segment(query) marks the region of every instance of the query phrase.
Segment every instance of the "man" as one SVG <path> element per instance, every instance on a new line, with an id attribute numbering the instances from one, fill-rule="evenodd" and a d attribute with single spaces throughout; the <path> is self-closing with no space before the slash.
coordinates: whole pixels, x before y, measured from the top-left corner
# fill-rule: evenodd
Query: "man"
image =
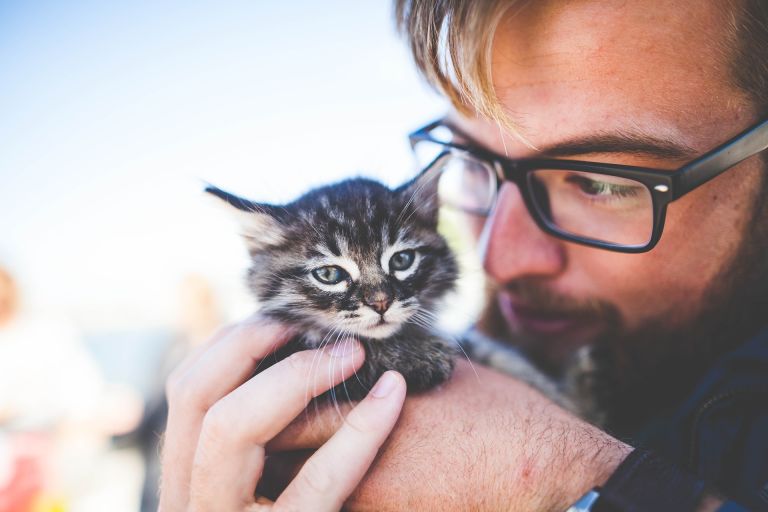
<path id="1" fill-rule="evenodd" d="M 320 448 L 276 502 L 318 510 L 337 508 L 362 478 L 348 503 L 351 508 L 386 510 L 564 510 L 578 501 L 583 510 L 740 510 L 717 495 L 718 490 L 757 510 L 768 506 L 760 488 L 768 482 L 767 338 L 760 335 L 766 296 L 766 177 L 760 151 L 768 145 L 761 122 L 768 112 L 768 6 L 763 0 L 604 0 L 493 2 L 399 0 L 399 18 L 422 73 L 455 103 L 456 111 L 444 124 L 453 134 L 441 142 L 461 146 L 476 172 L 462 182 L 475 192 L 477 177 L 500 181 L 497 193 L 470 200 L 473 213 L 487 215 L 476 229 L 487 274 L 496 287 L 483 326 L 495 336 L 518 345 L 551 374 L 564 374 L 583 347 L 593 347 L 591 397 L 605 414 L 611 435 L 569 414 L 514 379 L 478 367 L 478 378 L 462 363 L 446 387 L 405 401 L 399 420 L 368 474 L 364 471 L 400 411 L 402 382 L 391 380 L 390 393 L 363 400 L 337 435 L 325 444 L 337 425 L 330 413 L 327 422 L 296 423 L 277 435 L 301 407 L 280 409 L 265 396 L 280 372 L 283 393 L 291 387 L 290 373 L 303 366 L 299 359 L 239 387 L 251 367 L 247 364 L 226 383 L 213 384 L 203 371 L 239 356 L 257 359 L 288 334 L 279 328 L 259 324 L 227 331 L 177 372 L 169 385 L 170 404 L 164 511 L 191 504 L 198 508 L 254 506 L 248 491 L 262 473 L 265 452 Z M 678 169 L 751 127 L 749 135 L 679 179 L 644 169 Z M 236 414 L 246 395 L 260 397 L 263 415 L 246 421 Z M 340 380 L 360 361 L 353 349 L 338 372 Z M 413 140 L 436 141 L 427 128 Z M 583 167 L 543 159 L 587 161 Z M 540 159 L 522 165 L 519 158 Z M 358 450 L 347 448 L 359 438 Z"/>

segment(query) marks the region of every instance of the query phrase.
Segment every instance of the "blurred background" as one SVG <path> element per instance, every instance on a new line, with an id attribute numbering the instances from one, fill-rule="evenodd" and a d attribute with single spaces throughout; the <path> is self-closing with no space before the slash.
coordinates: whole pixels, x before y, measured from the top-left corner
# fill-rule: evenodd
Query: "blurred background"
<path id="1" fill-rule="evenodd" d="M 204 181 L 260 201 L 283 202 L 318 184 L 362 174 L 396 186 L 415 171 L 405 134 L 442 113 L 447 105 L 418 78 L 405 47 L 395 32 L 389 0 L 166 2 L 37 1 L 0 0 L 0 311 L 0 511 L 133 511 L 154 509 L 152 493 L 142 497 L 143 482 L 156 479 L 153 453 L 163 424 L 162 383 L 168 371 L 189 347 L 205 339 L 218 324 L 248 315 L 255 308 L 242 283 L 247 257 L 233 223 L 202 196 Z"/>

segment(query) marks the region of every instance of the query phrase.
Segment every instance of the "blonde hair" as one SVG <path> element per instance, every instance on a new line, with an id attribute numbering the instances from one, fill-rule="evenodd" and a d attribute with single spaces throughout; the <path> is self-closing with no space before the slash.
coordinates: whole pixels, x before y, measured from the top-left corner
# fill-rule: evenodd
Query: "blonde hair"
<path id="1" fill-rule="evenodd" d="M 501 20 L 512 6 L 523 6 L 532 0 L 394 0 L 397 29 L 407 41 L 419 70 L 429 83 L 448 98 L 456 109 L 465 114 L 475 113 L 496 121 L 518 136 L 515 126 L 496 95 L 493 85 L 491 60 L 494 36 Z M 737 87 L 748 95 L 760 117 L 768 116 L 768 2 L 764 0 L 738 0 L 733 2 L 730 22 L 734 37 L 724 49 L 729 62 L 731 79 Z"/>
<path id="2" fill-rule="evenodd" d="M 465 114 L 477 113 L 487 118 L 495 120 L 508 128 L 514 128 L 502 106 L 493 87 L 491 58 L 494 35 L 505 12 L 516 2 L 508 0 L 395 0 L 395 14 L 398 30 L 406 37 L 418 68 L 429 83 L 448 98 L 456 109 Z"/>

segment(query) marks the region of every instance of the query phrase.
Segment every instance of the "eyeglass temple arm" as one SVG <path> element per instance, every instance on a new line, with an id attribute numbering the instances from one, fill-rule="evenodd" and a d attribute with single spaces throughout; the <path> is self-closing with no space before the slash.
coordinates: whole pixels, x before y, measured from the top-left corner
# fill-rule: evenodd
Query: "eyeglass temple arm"
<path id="1" fill-rule="evenodd" d="M 747 158 L 756 154 L 768 148 L 768 119 L 759 124 L 743 132 L 727 142 L 683 167 L 677 172 L 678 185 L 675 196 L 679 197 L 684 194 L 710 180 L 726 170 Z"/>

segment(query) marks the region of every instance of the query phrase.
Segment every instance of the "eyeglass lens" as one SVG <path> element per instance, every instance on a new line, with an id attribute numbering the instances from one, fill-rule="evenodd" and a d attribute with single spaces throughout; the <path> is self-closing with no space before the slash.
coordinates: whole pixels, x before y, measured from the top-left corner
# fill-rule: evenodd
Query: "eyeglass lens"
<path id="1" fill-rule="evenodd" d="M 603 242 L 621 246 L 644 246 L 650 241 L 653 230 L 653 200 L 650 192 L 645 185 L 635 180 L 603 174 L 561 169 L 538 169 L 527 173 L 526 185 L 533 201 L 536 212 L 545 223 L 558 232 L 587 240 Z M 438 190 L 441 203 L 446 206 L 475 214 L 487 215 L 490 211 L 497 194 L 496 174 L 489 164 L 464 151 L 447 149 L 442 145 L 426 141 L 417 144 L 416 153 L 429 157 L 444 154 L 436 164 L 441 169 Z"/>

